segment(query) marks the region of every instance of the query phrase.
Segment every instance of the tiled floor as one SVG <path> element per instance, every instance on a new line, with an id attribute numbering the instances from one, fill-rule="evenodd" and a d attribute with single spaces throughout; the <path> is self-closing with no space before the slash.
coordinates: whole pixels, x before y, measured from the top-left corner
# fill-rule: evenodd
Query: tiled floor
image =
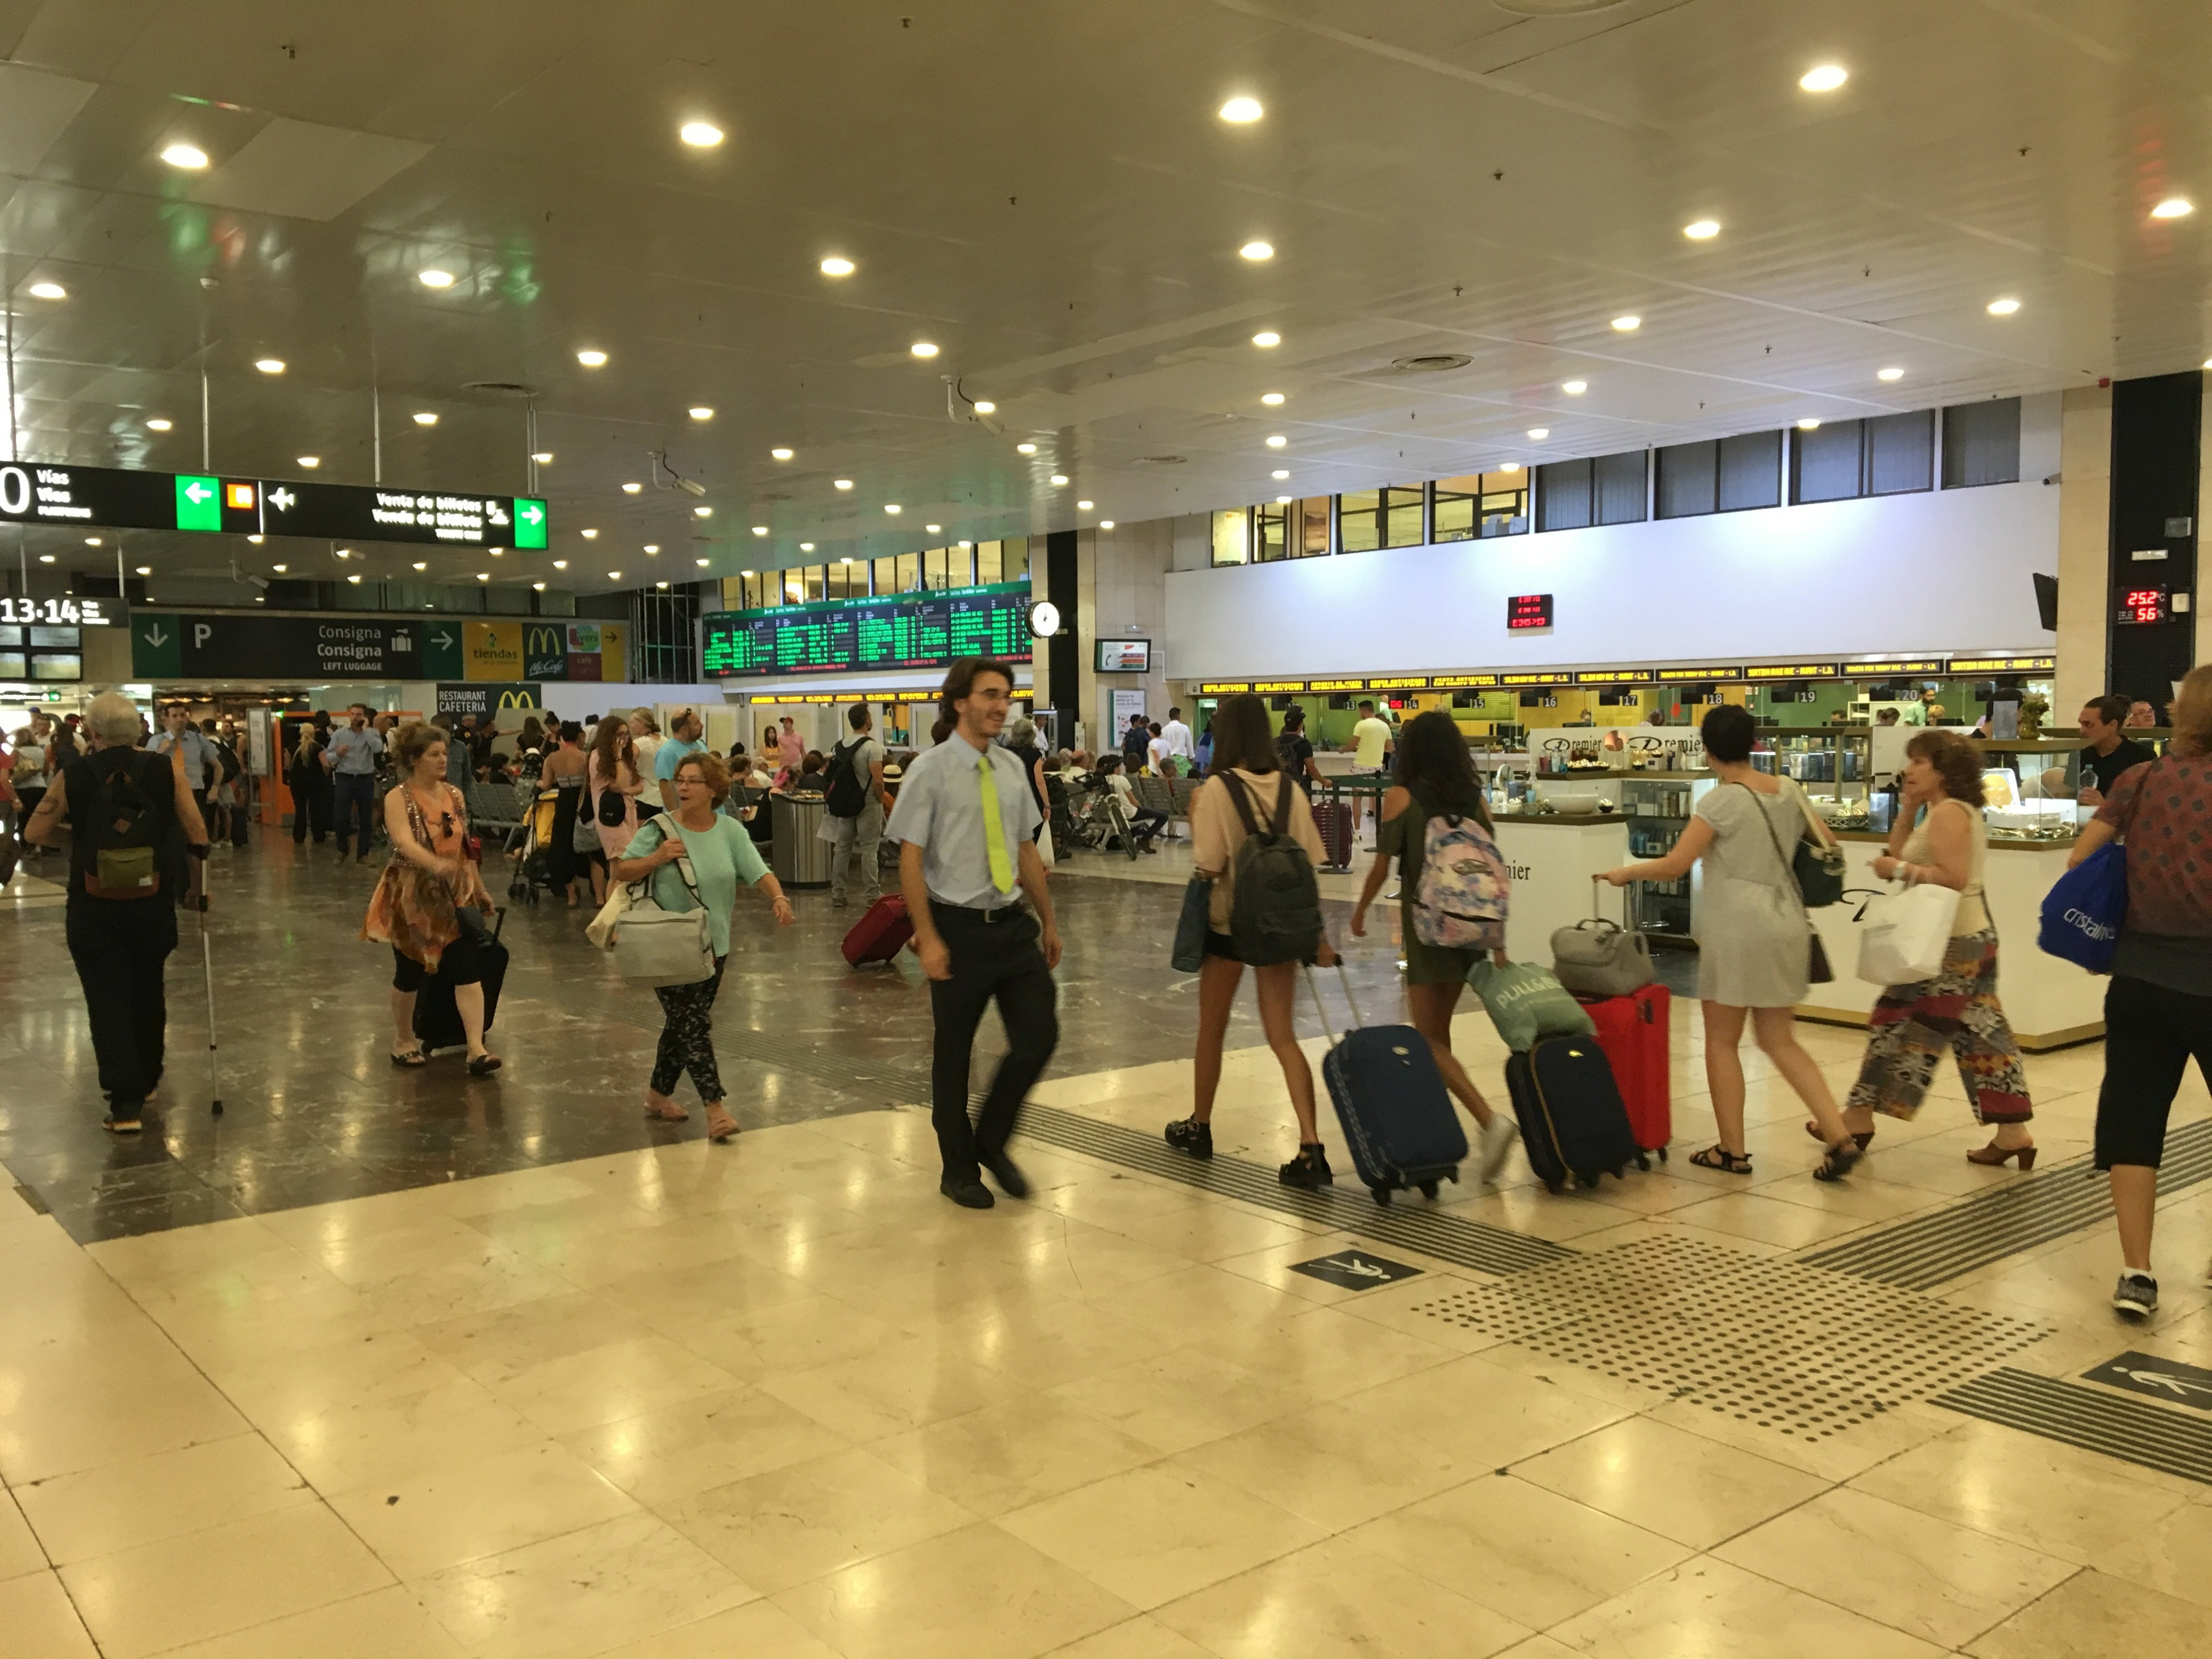
<path id="1" fill-rule="evenodd" d="M 70 1223 L 0 1194 L 0 1652 L 46 1656 L 750 1655 L 763 1659 L 1266 1659 L 1445 1655 L 1659 1659 L 1747 1656 L 2182 1656 L 2212 1651 L 2212 1486 L 1917 1402 L 1810 1443 L 1424 1312 L 1443 1295 L 1499 1280 L 1395 1244 L 1376 1253 L 1423 1271 L 1383 1288 L 1351 1291 L 1290 1270 L 1363 1241 L 1356 1231 L 1030 1140 L 1020 1148 L 1036 1195 L 975 1215 L 941 1200 L 926 1115 L 763 1068 L 736 1144 L 644 1133 L 628 1097 L 652 1022 L 541 914 L 524 918 L 508 1079 L 496 1096 L 371 1067 L 383 982 L 368 948 L 334 944 L 350 872 L 265 876 L 291 910 L 257 915 L 234 893 L 242 952 L 262 962 L 238 989 L 237 1127 L 303 1133 L 331 1170 L 382 1133 L 409 1178 L 319 1203 L 210 1180 L 217 1139 L 174 1122 L 167 1157 L 237 1212 L 149 1228 L 94 1225 L 101 1188 L 60 1115 L 87 1111 L 75 988 L 54 984 L 47 917 L 11 916 L 9 1074 L 52 1078 L 48 1093 L 8 1091 L 6 1156 L 18 1179 L 92 1194 Z M 1953 1079 L 1841 1189 L 1813 1184 L 1799 1109 L 1752 1054 L 1754 1178 L 1733 1180 L 1674 1162 L 1587 1195 L 1549 1196 L 1516 1164 L 1498 1189 L 1447 1188 L 1450 1212 L 1587 1252 L 1670 1239 L 1766 1262 L 2023 1177 L 1965 1166 L 1974 1131 Z M 1149 1134 L 1188 1106 L 1188 991 L 1149 968 L 1174 887 L 1076 878 L 1060 889 L 1086 941 L 1062 974 L 1072 1041 L 1040 1101 Z M 2166 1310 L 2148 1330 L 2119 1328 L 2105 1306 L 2115 1254 L 2105 1231 L 2086 1231 L 1956 1279 L 1928 1296 L 2035 1322 L 2044 1336 L 2006 1363 L 2067 1378 L 2128 1347 L 2212 1366 L 2212 1188 L 2196 1188 L 2161 1210 Z M 726 1024 L 811 1037 L 848 1020 L 860 1052 L 913 1066 L 911 1001 L 889 981 L 853 989 L 821 962 L 835 924 L 816 898 L 806 926 L 722 1005 Z M 1288 1115 L 1272 1059 L 1248 1048 L 1230 1057 L 1218 1133 L 1224 1157 L 1280 1158 Z M 2090 1048 L 2031 1061 L 2046 1161 L 2083 1151 L 2100 1056 Z M 1675 1030 L 1677 1145 L 1711 1132 L 1687 1009 Z M 1856 1061 L 1850 1033 L 1808 1029 L 1806 1042 L 1838 1082 Z M 1463 1019 L 1457 1039 L 1486 1083 L 1502 1057 L 1484 1022 Z M 1386 1000 L 1387 948 L 1367 959 L 1362 982 Z M 197 1059 L 180 997 L 177 1058 Z M 279 970 L 311 959 L 326 984 Z"/>

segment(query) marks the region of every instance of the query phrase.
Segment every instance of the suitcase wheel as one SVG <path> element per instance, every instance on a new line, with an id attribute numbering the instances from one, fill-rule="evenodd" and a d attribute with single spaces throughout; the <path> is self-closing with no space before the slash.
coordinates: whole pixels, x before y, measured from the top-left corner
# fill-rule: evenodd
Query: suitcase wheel
<path id="1" fill-rule="evenodd" d="M 1650 1161 L 1649 1156 L 1640 1152 L 1636 1160 L 1637 1166 L 1640 1171 L 1648 1171 L 1650 1168 Z"/>
<path id="2" fill-rule="evenodd" d="M 1437 1181 L 1431 1180 L 1419 1182 L 1419 1190 L 1425 1198 L 1433 1200 L 1438 1197 L 1439 1184 Z"/>
<path id="3" fill-rule="evenodd" d="M 1376 1202 L 1380 1206 L 1388 1206 L 1392 1201 L 1392 1189 L 1385 1185 L 1377 1184 L 1371 1187 L 1370 1191 Z"/>
<path id="4" fill-rule="evenodd" d="M 1656 1154 L 1662 1164 L 1668 1159 L 1668 1152 L 1667 1146 L 1663 1145 L 1656 1149 Z"/>
<path id="5" fill-rule="evenodd" d="M 1545 1182 L 1547 1191 L 1553 1195 L 1559 1195 L 1565 1189 L 1564 1181 L 1552 1180 Z"/>

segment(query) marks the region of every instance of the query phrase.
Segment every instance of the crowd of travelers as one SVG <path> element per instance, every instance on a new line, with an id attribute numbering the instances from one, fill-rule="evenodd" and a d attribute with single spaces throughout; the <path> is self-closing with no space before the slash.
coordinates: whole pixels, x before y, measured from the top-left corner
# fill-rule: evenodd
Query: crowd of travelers
<path id="1" fill-rule="evenodd" d="M 1209 1158 L 1227 1025 L 1248 967 L 1267 1043 L 1281 1067 L 1298 1139 L 1280 1181 L 1313 1189 L 1333 1182 L 1314 1080 L 1291 1015 L 1301 966 L 1333 963 L 1337 943 L 1318 921 L 1291 955 L 1251 933 L 1237 875 L 1255 849 L 1316 869 L 1324 857 L 1310 796 L 1322 775 L 1297 708 L 1276 723 L 1260 696 L 1224 696 L 1199 738 L 1173 708 L 1162 723 L 1133 715 L 1115 753 L 1047 749 L 1005 663 L 970 658 L 945 676 L 932 743 L 916 753 L 887 747 L 863 702 L 827 754 L 808 747 L 789 717 L 715 754 L 694 709 L 569 720 L 527 717 L 512 742 L 474 715 L 404 721 L 362 705 L 299 720 L 283 764 L 295 845 L 333 836 L 341 865 L 386 850 L 360 932 L 392 949 L 392 1066 L 425 1066 L 416 1000 L 434 988 L 455 1010 L 471 1077 L 494 1074 L 486 962 L 500 947 L 465 786 L 514 782 L 549 808 L 538 848 L 546 885 L 594 915 L 593 943 L 620 935 L 626 905 L 662 919 L 695 916 L 693 975 L 653 985 L 664 1017 L 643 1109 L 653 1121 L 685 1120 L 674 1091 L 689 1075 L 716 1143 L 738 1133 L 714 1057 L 711 1022 L 743 888 L 763 901 L 758 925 L 792 927 L 795 911 L 763 856 L 773 797 L 819 798 L 833 908 L 878 909 L 890 857 L 933 1018 L 932 1107 L 947 1198 L 976 1209 L 1029 1190 L 1011 1151 L 1023 1103 L 1054 1053 L 1061 939 L 1050 888 L 1054 804 L 1073 787 L 1119 802 L 1134 853 L 1153 853 L 1171 815 L 1142 804 L 1132 778 L 1199 779 L 1187 810 L 1193 872 L 1202 888 L 1191 1109 L 1164 1129 L 1170 1147 Z M 2032 1171 L 2037 1155 L 2027 1072 L 1998 994 L 1999 941 L 1984 893 L 1988 842 L 1980 748 L 1923 709 L 1905 746 L 1894 826 L 1873 871 L 1882 881 L 1954 890 L 1951 933 L 1934 975 L 1881 991 L 1856 1079 L 1840 1106 L 1794 1026 L 1820 963 L 1792 853 L 1829 854 L 1836 840 L 1793 781 L 1756 764 L 1757 726 L 1742 707 L 1717 705 L 1700 730 L 1714 781 L 1668 853 L 1607 872 L 1615 886 L 1701 874 L 1697 992 L 1715 1139 L 1688 1161 L 1722 1176 L 1750 1175 L 1741 1044 L 1746 1030 L 1806 1107 L 1820 1181 L 1842 1181 L 1870 1153 L 1879 1118 L 1911 1119 L 1948 1053 L 1988 1139 L 1967 1160 Z M 204 860 L 265 821 L 246 730 L 170 704 L 152 732 L 130 699 L 109 693 L 58 720 L 39 712 L 0 749 L 7 858 L 59 848 L 68 858 L 67 944 L 83 984 L 110 1132 L 137 1133 L 164 1065 L 163 963 L 178 945 L 178 908 L 205 912 Z M 2114 1306 L 2141 1317 L 2158 1306 L 2150 1245 L 2166 1121 L 2189 1060 L 2212 1069 L 2212 664 L 2178 684 L 2163 754 L 2125 733 L 2145 725 L 2141 700 L 2101 696 L 2083 708 L 2077 865 L 2124 842 L 2126 905 L 2106 996 L 2106 1070 L 2096 1115 L 2095 1165 L 2107 1171 L 2124 1265 Z M 1395 727 L 1364 703 L 1349 745 L 1353 770 L 1379 776 L 1373 856 L 1346 923 L 1358 939 L 1395 867 L 1407 1005 L 1447 1091 L 1474 1121 L 1476 1173 L 1495 1179 L 1516 1144 L 1514 1118 L 1492 1108 L 1453 1050 L 1452 1018 L 1472 973 L 1503 950 L 1429 943 L 1417 912 L 1437 823 L 1491 825 L 1482 781 L 1451 716 L 1432 710 Z M 995 1002 L 1008 1042 L 978 1109 L 969 1104 L 973 1038 Z"/>

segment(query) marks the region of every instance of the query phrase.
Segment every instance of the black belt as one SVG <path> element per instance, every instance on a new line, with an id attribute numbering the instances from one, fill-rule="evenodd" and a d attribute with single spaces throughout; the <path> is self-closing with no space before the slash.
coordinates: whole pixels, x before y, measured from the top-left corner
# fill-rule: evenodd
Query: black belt
<path id="1" fill-rule="evenodd" d="M 933 897 L 930 901 L 933 913 L 948 912 L 961 916 L 972 918 L 985 925 L 993 925 L 1014 917 L 1028 914 L 1026 908 L 1018 902 L 994 908 L 956 905 Z"/>

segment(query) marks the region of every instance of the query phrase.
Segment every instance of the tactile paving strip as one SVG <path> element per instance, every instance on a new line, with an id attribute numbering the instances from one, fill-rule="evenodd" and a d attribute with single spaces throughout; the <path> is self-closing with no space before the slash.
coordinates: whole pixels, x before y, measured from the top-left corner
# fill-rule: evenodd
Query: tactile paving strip
<path id="1" fill-rule="evenodd" d="M 2108 1224 L 2111 1212 L 2107 1178 L 2086 1155 L 2049 1166 L 1958 1204 L 1808 1252 L 1799 1258 L 1804 1264 L 1899 1287 L 1924 1290 L 1964 1275 L 1996 1261 L 2092 1225 Z M 2158 1183 L 2162 1197 L 2212 1178 L 2212 1121 L 2199 1120 L 2170 1130 Z M 1879 1152 L 1863 1167 L 1879 1176 Z"/>
<path id="2" fill-rule="evenodd" d="M 1765 1428 L 1815 1443 L 1899 1406 L 1954 1388 L 2051 1334 L 2045 1327 L 1698 1241 L 1651 1239 L 1583 1255 L 1418 1305 L 1415 1310 Z"/>
<path id="3" fill-rule="evenodd" d="M 2126 1462 L 2212 1485 L 2212 1423 L 2092 1386 L 2007 1367 L 1935 1397 L 1930 1403 Z"/>

